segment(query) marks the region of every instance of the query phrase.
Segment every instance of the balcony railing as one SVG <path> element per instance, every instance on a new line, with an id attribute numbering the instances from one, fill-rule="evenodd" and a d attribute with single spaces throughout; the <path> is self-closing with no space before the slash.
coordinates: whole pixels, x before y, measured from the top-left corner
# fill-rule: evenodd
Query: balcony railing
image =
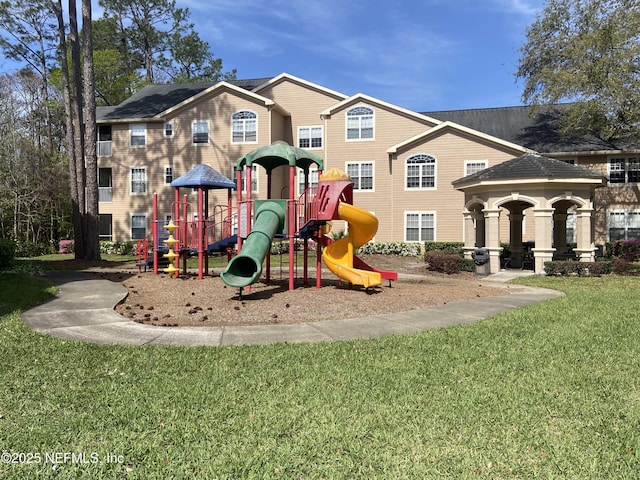
<path id="1" fill-rule="evenodd" d="M 98 188 L 99 194 L 99 202 L 112 202 L 112 187 L 100 187 Z"/>
<path id="2" fill-rule="evenodd" d="M 97 156 L 111 156 L 112 154 L 112 141 L 98 141 L 97 144 Z"/>

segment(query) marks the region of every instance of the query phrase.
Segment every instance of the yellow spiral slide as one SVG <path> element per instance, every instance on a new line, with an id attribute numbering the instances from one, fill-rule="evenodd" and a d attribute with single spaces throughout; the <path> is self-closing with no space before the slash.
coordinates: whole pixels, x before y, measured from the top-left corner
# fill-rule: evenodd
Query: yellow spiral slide
<path id="1" fill-rule="evenodd" d="M 376 234 L 378 227 L 378 219 L 370 212 L 347 203 L 340 202 L 338 206 L 339 219 L 348 221 L 348 235 L 329 245 L 323 251 L 323 259 L 328 269 L 340 279 L 355 285 L 362 285 L 366 288 L 381 285 L 383 276 L 378 272 L 354 268 L 354 251 L 372 239 Z"/>

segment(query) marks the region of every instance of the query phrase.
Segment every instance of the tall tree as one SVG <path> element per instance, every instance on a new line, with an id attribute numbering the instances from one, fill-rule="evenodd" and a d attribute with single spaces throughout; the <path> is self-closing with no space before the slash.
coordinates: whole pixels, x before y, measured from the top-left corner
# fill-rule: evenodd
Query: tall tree
<path id="1" fill-rule="evenodd" d="M 214 80 L 235 78 L 235 71 L 223 73 L 221 60 L 216 58 L 210 50 L 210 45 L 201 39 L 189 20 L 190 12 L 187 8 L 176 8 L 176 0 L 100 0 L 100 4 L 104 9 L 104 17 L 96 22 L 95 49 L 96 53 L 104 51 L 119 51 L 122 61 L 118 68 L 128 76 L 132 76 L 136 72 L 141 72 L 144 82 L 148 83 L 170 81 L 175 82 L 201 79 Z"/>
<path id="2" fill-rule="evenodd" d="M 85 243 L 86 250 L 84 259 L 89 260 L 100 260 L 98 205 L 98 177 L 96 143 L 97 138 L 96 117 L 96 106 L 94 80 L 94 73 L 92 27 L 92 15 L 91 0 L 82 0 L 82 19 L 83 23 L 82 48 L 83 72 L 83 99 L 85 127 L 84 156 L 85 160 L 87 193 L 86 198 L 86 212 L 84 225 Z"/>
<path id="3" fill-rule="evenodd" d="M 520 58 L 517 77 L 524 80 L 523 101 L 535 105 L 570 102 L 564 121 L 565 130 L 575 133 L 589 132 L 607 140 L 636 136 L 640 133 L 640 2 L 636 0 L 549 0 L 544 10 L 527 30 L 525 45 L 520 50 Z"/>
<path id="4" fill-rule="evenodd" d="M 52 28 L 53 17 L 51 11 L 47 6 L 46 0 L 14 0 L 8 1 L 2 0 L 0 4 L 0 29 L 3 33 L 0 37 L 0 47 L 7 57 L 17 61 L 27 63 L 31 69 L 40 75 L 41 81 L 42 94 L 47 100 L 49 93 L 49 73 L 55 50 L 55 32 Z M 44 107 L 47 133 L 46 141 L 50 153 L 53 153 L 53 146 L 51 124 L 51 118 L 48 101 L 45 101 Z"/>

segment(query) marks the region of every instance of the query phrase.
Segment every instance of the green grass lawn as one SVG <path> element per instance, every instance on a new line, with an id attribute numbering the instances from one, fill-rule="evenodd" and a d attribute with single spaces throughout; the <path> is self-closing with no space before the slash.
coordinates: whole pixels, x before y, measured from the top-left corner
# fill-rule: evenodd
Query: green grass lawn
<path id="1" fill-rule="evenodd" d="M 487 319 L 475 324 L 378 339 L 320 344 L 209 348 L 101 346 L 52 338 L 27 330 L 20 318 L 20 310 L 53 294 L 53 290 L 43 282 L 20 274 L 0 274 L 0 452 L 4 461 L 33 461 L 29 464 L 0 463 L 0 478 L 286 478 L 389 478 L 489 478 L 493 479 L 532 478 L 638 478 L 640 474 L 640 278 L 530 278 L 526 283 L 563 290 L 567 296 Z"/>

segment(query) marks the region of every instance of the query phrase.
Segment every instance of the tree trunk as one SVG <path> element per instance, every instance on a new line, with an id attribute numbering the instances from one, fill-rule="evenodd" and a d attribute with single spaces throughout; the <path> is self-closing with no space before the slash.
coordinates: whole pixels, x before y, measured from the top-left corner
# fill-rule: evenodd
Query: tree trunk
<path id="1" fill-rule="evenodd" d="M 97 138 L 96 127 L 96 110 L 94 76 L 93 49 L 91 15 L 91 0 L 82 0 L 83 38 L 84 83 L 85 127 L 85 135 L 84 148 L 86 167 L 86 181 L 87 191 L 86 200 L 87 204 L 85 223 L 86 244 L 85 259 L 90 260 L 100 260 L 98 208 L 98 179 L 96 145 Z"/>
<path id="2" fill-rule="evenodd" d="M 69 160 L 70 190 L 72 209 L 72 222 L 75 232 L 82 232 L 82 220 L 79 205 L 79 199 L 77 175 L 77 164 L 82 163 L 78 158 L 78 154 L 74 140 L 75 136 L 75 123 L 73 119 L 72 97 L 70 89 L 69 67 L 67 59 L 67 50 L 65 26 L 62 11 L 62 0 L 57 0 L 57 4 L 51 0 L 50 3 L 52 8 L 56 14 L 59 36 L 59 58 L 61 66 L 63 81 L 63 97 L 65 113 L 66 133 L 66 144 Z M 75 238 L 78 234 L 74 233 L 74 244 Z"/>
<path id="3" fill-rule="evenodd" d="M 77 155 L 75 169 L 75 176 L 77 188 L 77 205 L 80 221 L 79 229 L 74 231 L 75 259 L 84 259 L 86 254 L 85 235 L 85 223 L 84 218 L 86 211 L 86 188 L 84 146 L 84 127 L 82 101 L 82 84 L 80 54 L 80 44 L 78 35 L 77 14 L 75 0 L 68 0 L 69 14 L 69 35 L 71 47 L 72 69 L 72 77 L 70 85 L 72 116 L 74 124 L 74 148 Z"/>

